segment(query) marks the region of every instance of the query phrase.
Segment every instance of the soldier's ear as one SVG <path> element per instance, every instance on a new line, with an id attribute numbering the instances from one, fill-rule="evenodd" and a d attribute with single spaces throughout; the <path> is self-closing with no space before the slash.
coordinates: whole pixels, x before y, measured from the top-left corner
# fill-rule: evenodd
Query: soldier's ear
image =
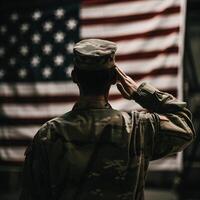
<path id="1" fill-rule="evenodd" d="M 74 83 L 78 83 L 76 71 L 73 69 L 71 73 L 72 80 Z"/>

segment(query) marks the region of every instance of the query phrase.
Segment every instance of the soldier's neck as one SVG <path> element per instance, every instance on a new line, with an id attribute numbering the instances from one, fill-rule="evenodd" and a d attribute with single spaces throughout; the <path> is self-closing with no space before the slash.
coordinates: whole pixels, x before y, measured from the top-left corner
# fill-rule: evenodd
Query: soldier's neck
<path id="1" fill-rule="evenodd" d="M 104 103 L 102 102 L 108 103 L 109 89 L 103 94 L 101 95 L 88 95 L 84 94 L 84 92 L 79 88 L 80 95 L 79 96 L 79 101 L 90 102 L 100 102 Z"/>
<path id="2" fill-rule="evenodd" d="M 101 101 L 102 103 L 102 101 L 107 102 L 108 102 L 108 95 L 80 95 L 79 100 L 80 101 L 96 102 L 97 102 Z"/>

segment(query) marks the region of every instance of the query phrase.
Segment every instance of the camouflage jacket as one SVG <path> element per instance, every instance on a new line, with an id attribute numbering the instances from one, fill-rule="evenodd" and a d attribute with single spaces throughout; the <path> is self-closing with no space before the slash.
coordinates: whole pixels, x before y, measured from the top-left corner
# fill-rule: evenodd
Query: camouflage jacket
<path id="1" fill-rule="evenodd" d="M 195 135 L 191 121 L 191 117 L 190 112 L 185 108 L 186 104 L 176 99 L 171 95 L 157 90 L 151 86 L 144 83 L 139 88 L 134 98 L 139 104 L 151 112 L 123 112 L 112 109 L 110 105 L 100 102 L 91 103 L 87 104 L 87 102 L 77 103 L 71 111 L 44 124 L 35 136 L 31 145 L 27 148 L 23 176 L 23 186 L 20 200 L 121 200 L 140 200 L 144 199 L 144 192 L 145 179 L 149 163 L 149 161 L 161 158 L 182 150 L 194 139 Z"/>

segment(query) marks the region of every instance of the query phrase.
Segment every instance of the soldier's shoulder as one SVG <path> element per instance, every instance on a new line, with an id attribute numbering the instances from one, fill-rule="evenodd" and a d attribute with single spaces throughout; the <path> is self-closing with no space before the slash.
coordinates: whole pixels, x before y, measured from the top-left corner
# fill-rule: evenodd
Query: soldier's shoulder
<path id="1" fill-rule="evenodd" d="M 66 115 L 67 117 L 68 113 L 65 113 L 65 114 L 54 118 L 44 123 L 37 132 L 34 138 L 36 140 L 43 140 L 43 141 L 47 140 L 51 140 L 51 141 L 56 139 L 58 136 L 58 130 L 61 125 L 62 127 L 62 124 L 64 124 L 66 120 Z"/>
<path id="2" fill-rule="evenodd" d="M 142 122 L 143 123 L 147 123 L 151 122 L 154 123 L 160 121 L 156 119 L 160 118 L 156 113 L 148 112 L 150 111 L 143 109 L 145 110 L 136 110 L 128 112 L 121 112 L 125 121 L 131 121 L 137 124 L 138 123 Z"/>

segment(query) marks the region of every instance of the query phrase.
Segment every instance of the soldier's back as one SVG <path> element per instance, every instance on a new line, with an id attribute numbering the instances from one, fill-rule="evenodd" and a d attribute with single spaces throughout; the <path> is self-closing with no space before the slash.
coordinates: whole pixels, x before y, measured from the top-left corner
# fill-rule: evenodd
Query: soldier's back
<path id="1" fill-rule="evenodd" d="M 110 200 L 115 199 L 133 199 L 134 194 L 138 186 L 138 181 L 140 174 L 140 160 L 138 156 L 133 154 L 130 150 L 131 133 L 127 130 L 132 128 L 128 127 L 121 112 L 109 108 L 101 109 L 75 109 L 64 115 L 49 122 L 49 127 L 51 136 L 55 140 L 49 144 L 48 151 L 51 188 L 57 199 L 79 199 L 83 200 L 96 199 Z"/>

